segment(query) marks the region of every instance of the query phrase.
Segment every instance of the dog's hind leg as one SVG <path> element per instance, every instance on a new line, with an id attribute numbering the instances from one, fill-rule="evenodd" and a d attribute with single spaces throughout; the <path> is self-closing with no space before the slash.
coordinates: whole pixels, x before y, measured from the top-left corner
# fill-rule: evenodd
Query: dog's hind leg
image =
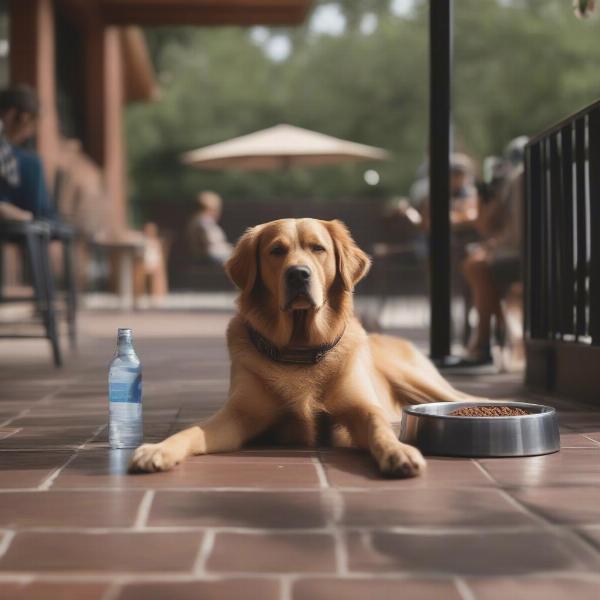
<path id="1" fill-rule="evenodd" d="M 455 389 L 439 372 L 426 356 L 417 351 L 412 357 L 410 363 L 403 363 L 402 366 L 396 365 L 394 369 L 386 369 L 386 376 L 390 382 L 397 400 L 402 404 L 414 404 L 447 401 L 473 401 L 484 402 L 488 400 L 470 395 Z"/>
<path id="2" fill-rule="evenodd" d="M 440 402 L 466 401 L 481 402 L 485 402 L 488 400 L 467 394 L 456 389 L 446 381 L 436 372 L 437 377 L 417 372 L 409 371 L 408 369 L 394 374 L 393 378 L 390 378 L 390 383 L 396 399 L 401 405 Z"/>
<path id="3" fill-rule="evenodd" d="M 485 401 L 457 390 L 445 380 L 430 360 L 411 343 L 406 340 L 387 336 L 371 335 L 370 342 L 376 359 L 374 363 L 376 368 L 390 384 L 394 396 L 399 405 L 426 403 L 442 401 Z"/>

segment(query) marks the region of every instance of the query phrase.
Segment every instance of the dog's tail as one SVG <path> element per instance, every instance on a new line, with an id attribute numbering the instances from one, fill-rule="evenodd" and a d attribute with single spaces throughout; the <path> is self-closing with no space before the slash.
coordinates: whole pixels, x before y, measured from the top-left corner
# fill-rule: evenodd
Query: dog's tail
<path id="1" fill-rule="evenodd" d="M 400 404 L 416 404 L 446 401 L 470 401 L 485 402 L 486 399 L 470 395 L 457 390 L 443 378 L 430 360 L 409 342 L 387 336 L 371 335 L 370 340 L 372 344 L 379 347 L 377 366 L 389 383 L 395 396 Z"/>

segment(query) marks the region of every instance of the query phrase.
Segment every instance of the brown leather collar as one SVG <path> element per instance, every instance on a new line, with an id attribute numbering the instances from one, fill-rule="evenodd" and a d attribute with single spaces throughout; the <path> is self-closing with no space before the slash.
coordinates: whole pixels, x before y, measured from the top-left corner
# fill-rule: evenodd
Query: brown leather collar
<path id="1" fill-rule="evenodd" d="M 326 355 L 330 351 L 337 346 L 343 335 L 344 331 L 339 335 L 335 341 L 330 344 L 325 344 L 318 346 L 308 347 L 288 347 L 280 350 L 271 342 L 248 324 L 245 324 L 251 341 L 258 351 L 272 360 L 276 362 L 296 364 L 312 365 L 319 363 Z"/>

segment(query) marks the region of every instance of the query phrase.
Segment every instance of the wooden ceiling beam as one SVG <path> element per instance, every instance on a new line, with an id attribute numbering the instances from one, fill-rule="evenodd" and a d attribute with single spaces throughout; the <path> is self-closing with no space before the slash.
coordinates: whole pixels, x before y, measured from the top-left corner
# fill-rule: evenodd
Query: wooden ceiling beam
<path id="1" fill-rule="evenodd" d="M 106 25 L 134 25 L 149 26 L 172 25 L 188 25 L 205 26 L 298 25 L 306 19 L 312 0 L 57 0 L 71 18 L 80 22 L 84 22 L 99 18 Z"/>
<path id="2" fill-rule="evenodd" d="M 296 25 L 301 23 L 305 20 L 309 7 L 309 3 L 275 6 L 262 6 L 246 8 L 226 2 L 221 6 L 217 5 L 208 6 L 204 5 L 192 6 L 187 3 L 175 3 L 167 5 L 158 5 L 153 2 L 144 7 L 137 3 L 131 4 L 126 2 L 122 4 L 115 4 L 110 2 L 101 4 L 100 9 L 101 18 L 106 24 L 151 26 L 170 25 L 223 26 L 236 26 L 269 25 L 275 26 Z"/>

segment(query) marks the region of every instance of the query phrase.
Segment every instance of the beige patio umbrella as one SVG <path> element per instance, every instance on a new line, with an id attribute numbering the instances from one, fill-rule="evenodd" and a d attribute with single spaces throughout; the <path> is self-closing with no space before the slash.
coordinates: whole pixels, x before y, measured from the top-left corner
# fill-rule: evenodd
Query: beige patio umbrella
<path id="1" fill-rule="evenodd" d="M 321 166 L 354 161 L 371 160 L 383 161 L 389 159 L 389 153 L 382 149 L 348 141 L 287 124 L 281 124 L 273 127 L 185 153 L 182 158 L 184 163 L 200 168 L 217 170 L 234 169 L 250 171 L 259 171 L 280 170 L 300 166 Z"/>

